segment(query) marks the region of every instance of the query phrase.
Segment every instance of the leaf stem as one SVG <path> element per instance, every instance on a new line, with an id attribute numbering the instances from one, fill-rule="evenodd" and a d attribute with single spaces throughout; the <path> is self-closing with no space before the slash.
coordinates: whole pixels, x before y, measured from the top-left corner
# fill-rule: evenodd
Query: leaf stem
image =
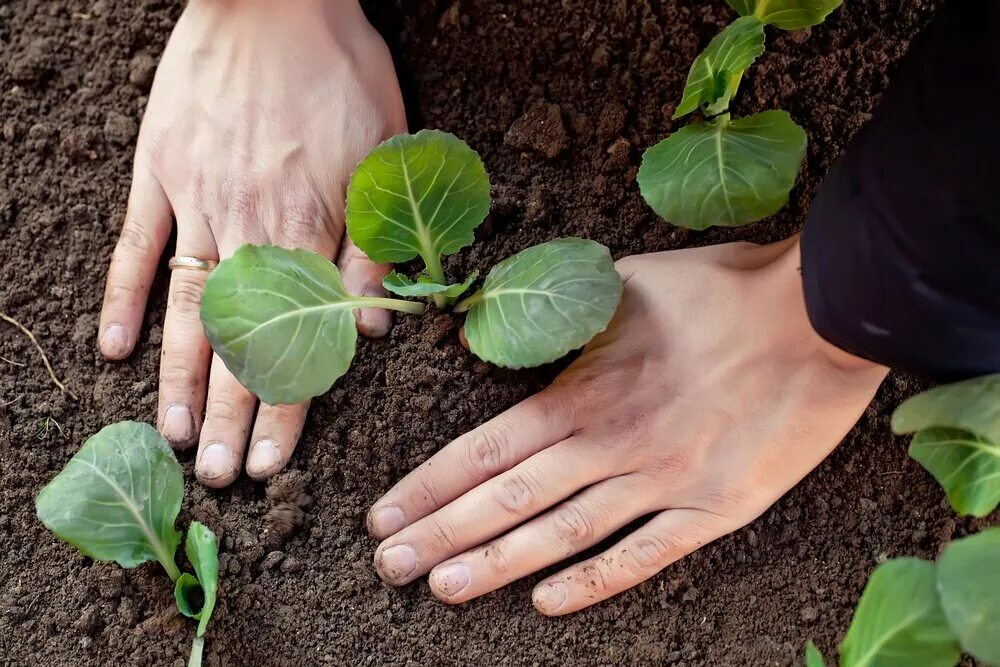
<path id="1" fill-rule="evenodd" d="M 417 302 L 389 298 L 375 297 L 356 297 L 362 307 L 382 308 L 392 310 L 418 315 L 423 313 L 425 308 L 424 304 Z"/>
<path id="2" fill-rule="evenodd" d="M 453 312 L 458 313 L 466 312 L 475 305 L 483 301 L 483 294 L 481 289 L 474 294 L 462 300 L 453 308 Z"/>
<path id="3" fill-rule="evenodd" d="M 170 577 L 172 582 L 176 582 L 181 576 L 181 572 L 172 558 L 168 558 L 164 555 L 161 555 L 158 560 Z M 159 545 L 155 545 L 158 552 L 161 551 Z"/>
<path id="4" fill-rule="evenodd" d="M 189 660 L 188 667 L 202 667 L 202 656 L 205 642 L 204 637 L 198 636 L 193 641 Z"/>

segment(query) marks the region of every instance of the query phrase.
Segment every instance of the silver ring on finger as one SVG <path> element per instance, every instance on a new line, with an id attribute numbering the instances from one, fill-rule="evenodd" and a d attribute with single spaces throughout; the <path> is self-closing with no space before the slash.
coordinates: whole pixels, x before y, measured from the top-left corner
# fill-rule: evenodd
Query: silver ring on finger
<path id="1" fill-rule="evenodd" d="M 190 256 L 174 256 L 169 259 L 168 266 L 169 270 L 184 269 L 212 272 L 218 266 L 218 262 L 213 260 L 207 260 Z"/>

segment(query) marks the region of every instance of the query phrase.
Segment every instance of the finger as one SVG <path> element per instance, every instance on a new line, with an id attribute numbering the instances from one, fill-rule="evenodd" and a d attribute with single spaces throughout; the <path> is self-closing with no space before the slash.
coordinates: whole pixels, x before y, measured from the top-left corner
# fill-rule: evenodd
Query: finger
<path id="1" fill-rule="evenodd" d="M 660 513 L 635 532 L 599 555 L 570 567 L 538 584 L 533 591 L 533 604 L 543 615 L 552 616 L 568 614 L 604 600 L 633 587 L 651 577 L 667 566 L 728 532 L 719 528 L 716 517 L 695 509 L 671 509 Z"/>
<path id="2" fill-rule="evenodd" d="M 246 465 L 248 475 L 255 480 L 267 479 L 277 473 L 287 464 L 300 438 L 309 406 L 309 401 L 295 405 L 269 405 L 261 403 L 251 439 L 251 446 Z"/>
<path id="3" fill-rule="evenodd" d="M 199 314 L 201 298 L 208 272 L 191 269 L 179 268 L 172 271 L 163 332 L 163 340 L 161 353 L 158 422 L 161 434 L 176 447 L 185 448 L 197 441 L 205 399 L 208 369 L 211 357 L 211 350 L 204 333 Z M 179 225 L 177 251 L 177 256 L 191 256 L 209 260 L 217 260 L 218 256 L 210 233 L 205 226 Z"/>
<path id="4" fill-rule="evenodd" d="M 445 505 L 485 481 L 508 470 L 542 449 L 567 438 L 574 430 L 574 419 L 568 393 L 561 388 L 551 387 L 531 397 L 452 442 L 400 481 L 374 505 L 368 516 L 369 533 L 377 539 L 384 539 Z"/>
<path id="5" fill-rule="evenodd" d="M 405 584 L 422 575 L 444 560 L 493 538 L 545 510 L 607 474 L 607 462 L 598 449 L 574 437 L 547 448 L 506 472 L 478 486 L 450 504 L 385 540 L 375 552 L 375 566 L 380 576 L 388 583 L 395 585 Z"/>
<path id="6" fill-rule="evenodd" d="M 338 262 L 345 289 L 351 294 L 362 296 L 384 297 L 388 295 L 381 282 L 392 269 L 392 264 L 381 264 L 371 261 L 349 238 L 345 237 Z M 362 308 L 355 311 L 358 329 L 365 336 L 380 337 L 388 333 L 392 320 L 389 310 L 374 308 Z"/>
<path id="7" fill-rule="evenodd" d="M 201 433 L 195 467 L 196 476 L 204 485 L 214 488 L 225 487 L 237 478 L 240 469 L 256 406 L 256 397 L 243 387 L 218 356 L 212 358 L 204 423 Z"/>
<path id="8" fill-rule="evenodd" d="M 124 224 L 109 267 L 99 328 L 99 348 L 106 358 L 117 360 L 127 357 L 134 348 L 142 322 L 149 291 L 161 256 L 172 228 L 172 215 L 169 201 L 153 175 L 137 162 L 133 172 L 133 178 Z"/>
<path id="9" fill-rule="evenodd" d="M 450 604 L 461 603 L 497 589 L 525 576 L 561 561 L 603 540 L 632 521 L 659 508 L 654 494 L 643 494 L 634 475 L 624 475 L 596 484 L 564 502 L 549 512 L 497 539 L 436 566 L 430 573 L 429 582 L 435 596 Z"/>

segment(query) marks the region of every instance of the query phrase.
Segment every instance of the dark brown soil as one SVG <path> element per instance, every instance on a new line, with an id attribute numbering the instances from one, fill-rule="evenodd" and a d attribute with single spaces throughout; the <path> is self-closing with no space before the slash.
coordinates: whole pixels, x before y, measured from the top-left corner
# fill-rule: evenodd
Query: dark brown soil
<path id="1" fill-rule="evenodd" d="M 402 319 L 386 340 L 363 343 L 354 367 L 331 394 L 317 400 L 292 466 L 299 474 L 271 492 L 244 479 L 223 492 L 209 492 L 193 481 L 191 454 L 181 456 L 189 484 L 181 522 L 197 517 L 222 535 L 223 594 L 209 633 L 208 665 L 423 664 L 581 665 L 586 664 L 786 665 L 797 662 L 808 637 L 832 653 L 871 568 L 884 558 L 906 553 L 933 558 L 944 543 L 975 528 L 976 522 L 954 518 L 936 484 L 905 454 L 905 442 L 890 435 L 886 418 L 899 400 L 920 386 L 907 376 L 893 375 L 856 428 L 832 457 L 762 518 L 613 601 L 565 619 L 543 619 L 530 606 L 530 580 L 455 609 L 436 603 L 422 582 L 397 591 L 381 585 L 370 564 L 374 546 L 364 528 L 365 511 L 388 486 L 448 441 L 544 385 L 559 368 L 510 373 L 478 363 L 459 347 L 454 324 L 444 316 Z M 154 418 L 166 270 L 161 270 L 139 348 L 129 361 L 111 364 L 98 357 L 95 334 L 106 265 L 125 209 L 133 143 L 155 63 L 181 6 L 163 0 L 19 1 L 0 4 L 0 307 L 32 328 L 80 401 L 70 401 L 52 386 L 32 346 L 14 329 L 0 323 L 0 581 L 0 663 L 25 665 L 183 665 L 194 627 L 175 615 L 167 579 L 152 565 L 131 572 L 92 562 L 55 540 L 34 518 L 33 497 L 86 438 L 110 421 Z M 738 239 L 775 240 L 795 231 L 824 172 L 872 112 L 893 68 L 941 0 L 851 0 L 822 28 L 769 36 L 769 49 L 745 84 L 735 111 L 742 113 L 782 106 L 809 130 L 810 156 L 789 208 L 770 222 L 735 231 L 686 232 L 659 222 L 639 197 L 634 178 L 642 150 L 675 128 L 669 119 L 691 59 L 733 15 L 722 0 L 521 0 L 372 1 L 367 8 L 396 55 L 413 129 L 426 126 L 454 131 L 482 153 L 495 184 L 495 206 L 480 243 L 449 261 L 453 276 L 480 269 L 536 241 L 569 234 L 594 238 L 621 255 Z"/>

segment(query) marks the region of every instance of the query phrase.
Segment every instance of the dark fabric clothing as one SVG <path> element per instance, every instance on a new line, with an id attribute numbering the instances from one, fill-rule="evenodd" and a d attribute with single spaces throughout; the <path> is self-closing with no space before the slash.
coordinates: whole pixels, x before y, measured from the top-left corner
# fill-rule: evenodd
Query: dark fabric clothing
<path id="1" fill-rule="evenodd" d="M 942 381 L 1000 371 L 1000 118 L 1000 3 L 995 0 L 952 0 L 940 11 L 898 67 L 872 121 L 858 135 L 825 180 L 810 209 L 802 239 L 803 278 L 809 317 L 818 333 L 833 344 L 856 355 Z"/>

